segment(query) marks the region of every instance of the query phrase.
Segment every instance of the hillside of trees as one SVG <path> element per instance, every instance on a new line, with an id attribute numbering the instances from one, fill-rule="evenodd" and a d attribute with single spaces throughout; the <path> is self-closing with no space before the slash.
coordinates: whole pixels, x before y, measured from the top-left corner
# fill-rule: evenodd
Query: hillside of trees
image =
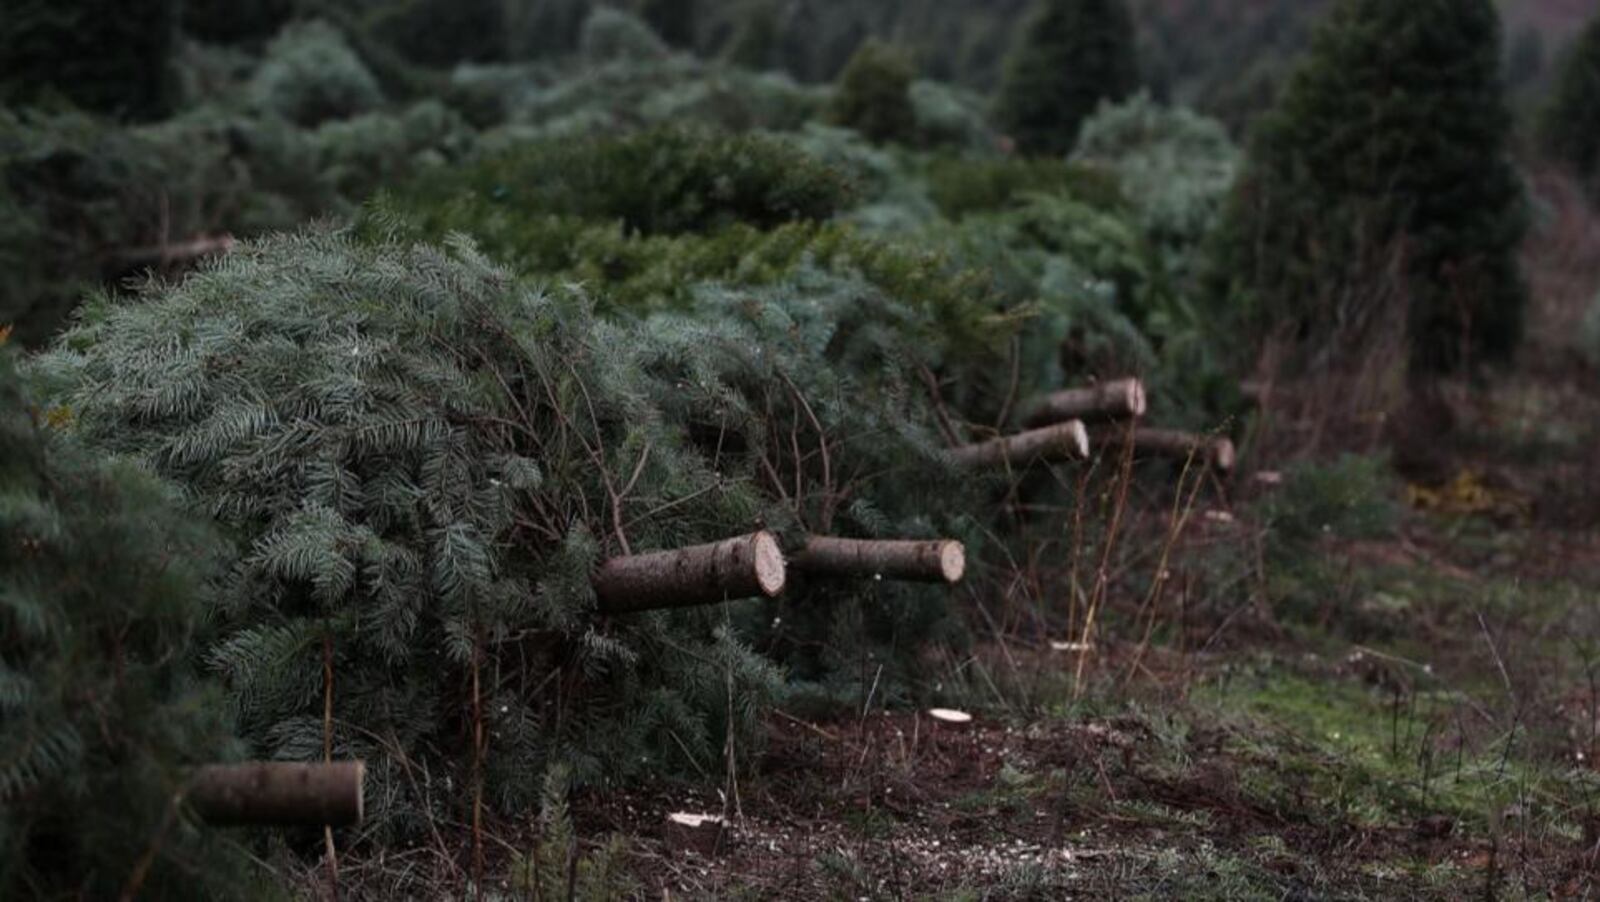
<path id="1" fill-rule="evenodd" d="M 1592 462 L 1600 405 L 1600 14 L 1557 0 L 1002 0 L 995 2 L 456 0 L 14 0 L 0 35 L 0 898 L 1353 898 L 1569 897 L 1594 891 L 1600 491 Z"/>

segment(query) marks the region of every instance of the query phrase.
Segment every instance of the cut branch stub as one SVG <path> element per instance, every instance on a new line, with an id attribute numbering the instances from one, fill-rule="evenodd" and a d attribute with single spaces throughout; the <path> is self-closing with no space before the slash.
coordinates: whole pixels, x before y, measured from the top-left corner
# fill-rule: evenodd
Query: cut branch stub
<path id="1" fill-rule="evenodd" d="M 1131 434 L 1136 453 L 1187 460 L 1192 454 L 1201 462 L 1223 472 L 1231 471 L 1236 463 L 1236 448 L 1228 437 L 1203 435 L 1175 430 L 1136 427 Z M 1107 444 L 1122 447 L 1128 438 L 1127 429 L 1106 430 L 1103 437 Z"/>
<path id="2" fill-rule="evenodd" d="M 1038 398 L 1027 406 L 1024 421 L 1028 427 L 1037 427 L 1073 420 L 1096 420 L 1138 418 L 1146 414 L 1147 400 L 1143 382 L 1135 377 L 1105 382 L 1092 387 L 1063 390 Z"/>
<path id="3" fill-rule="evenodd" d="M 962 579 L 965 568 L 965 553 L 963 543 L 954 540 L 904 541 L 861 540 L 815 536 L 808 539 L 806 547 L 791 560 L 792 565 L 801 572 L 828 577 L 879 577 L 895 580 L 954 584 Z"/>
<path id="4" fill-rule="evenodd" d="M 201 766 L 192 775 L 185 794 L 190 805 L 203 821 L 216 826 L 247 825 L 278 826 L 343 826 L 361 823 L 364 812 L 364 761 L 349 761 L 327 763 L 255 762 Z"/>
<path id="5" fill-rule="evenodd" d="M 1037 460 L 1082 460 L 1088 457 L 1090 448 L 1087 430 L 1082 421 L 1074 420 L 1055 425 L 956 449 L 951 454 L 956 463 L 963 466 L 977 468 L 1024 467 Z"/>
<path id="6" fill-rule="evenodd" d="M 786 584 L 785 562 L 778 542 L 771 534 L 764 531 L 707 545 L 615 558 L 606 562 L 591 580 L 601 611 L 608 614 L 708 605 L 732 599 L 778 596 Z"/>

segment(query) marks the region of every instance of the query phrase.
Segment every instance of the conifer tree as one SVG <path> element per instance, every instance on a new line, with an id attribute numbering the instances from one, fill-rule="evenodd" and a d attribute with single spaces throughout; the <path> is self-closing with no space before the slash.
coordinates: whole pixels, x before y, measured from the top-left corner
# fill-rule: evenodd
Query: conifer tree
<path id="1" fill-rule="evenodd" d="M 174 82 L 168 68 L 177 30 L 178 0 L 15 0 L 0 13 L 0 102 L 27 103 L 48 99 L 55 94 L 86 110 L 137 119 L 156 119 L 169 110 Z"/>
<path id="2" fill-rule="evenodd" d="M 1586 27 L 1562 63 L 1554 95 L 1541 123 L 1542 142 L 1547 152 L 1585 179 L 1592 179 L 1600 170 L 1600 15 L 1597 15 Z"/>
<path id="3" fill-rule="evenodd" d="M 688 446 L 674 424 L 736 416 L 724 395 L 679 387 L 707 373 L 694 345 L 666 347 L 635 330 L 595 319 L 581 294 L 535 292 L 461 242 L 446 250 L 316 231 L 246 245 L 174 286 L 151 285 L 141 304 L 97 300 L 35 369 L 75 413 L 73 432 L 97 447 L 135 455 L 185 487 L 238 540 L 238 561 L 220 587 L 215 616 L 224 634 L 206 655 L 226 681 L 242 734 L 263 758 L 320 759 L 324 741 L 321 657 L 325 641 L 334 652 L 334 754 L 366 759 L 373 821 L 392 835 L 418 827 L 427 816 L 462 815 L 463 796 L 427 796 L 440 808 L 425 810 L 396 753 L 414 756 L 463 787 L 481 772 L 489 802 L 508 811 L 534 800 L 545 763 L 565 759 L 583 780 L 674 764 L 713 767 L 731 729 L 748 749 L 760 707 L 776 687 L 776 672 L 724 629 L 716 609 L 598 621 L 590 576 L 601 560 L 614 555 L 692 545 L 784 522 L 740 479 L 726 481 Z M 473 722 L 482 723 L 489 746 L 473 747 Z"/>
<path id="4" fill-rule="evenodd" d="M 640 0 L 637 8 L 639 16 L 664 40 L 673 47 L 680 49 L 693 49 L 696 36 L 696 0 Z"/>
<path id="5" fill-rule="evenodd" d="M 1059 155 L 1071 152 L 1081 126 L 1102 100 L 1121 101 L 1139 86 L 1134 26 L 1124 0 L 1040 0 L 1007 60 L 996 109 L 997 121 L 1025 153 Z"/>
<path id="6" fill-rule="evenodd" d="M 910 88 L 914 73 L 910 58 L 903 52 L 874 39 L 863 42 L 839 77 L 832 107 L 832 117 L 836 123 L 854 129 L 875 143 L 909 143 L 915 136 L 916 116 L 910 95 Z"/>
<path id="7" fill-rule="evenodd" d="M 1317 32 L 1311 50 L 1272 112 L 1261 121 L 1220 235 L 1212 288 L 1231 310 L 1262 330 L 1287 327 L 1313 343 L 1336 324 L 1355 319 L 1359 285 L 1391 261 L 1402 260 L 1413 370 L 1417 372 L 1446 370 L 1468 362 L 1506 358 L 1518 343 L 1526 291 L 1514 255 L 1525 228 L 1524 199 L 1506 150 L 1512 123 L 1500 88 L 1500 22 L 1492 0 L 1341 0 Z"/>
<path id="8" fill-rule="evenodd" d="M 219 571 L 221 546 L 204 521 L 184 509 L 175 491 L 132 462 L 95 457 L 59 433 L 74 413 L 63 407 L 40 409 L 23 393 L 12 355 L 0 347 L 0 898 L 115 898 L 131 887 L 140 898 L 219 898 L 249 891 L 241 853 L 227 838 L 204 834 L 172 805 L 188 767 L 222 759 L 232 747 L 221 693 L 198 678 L 198 632 L 206 618 L 207 580 Z M 137 887 L 135 873 L 147 852 L 152 864 Z"/>

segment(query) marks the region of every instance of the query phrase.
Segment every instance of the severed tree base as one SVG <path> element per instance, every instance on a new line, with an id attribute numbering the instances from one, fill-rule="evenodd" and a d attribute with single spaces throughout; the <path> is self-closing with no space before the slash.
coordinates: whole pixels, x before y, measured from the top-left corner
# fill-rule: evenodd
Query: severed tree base
<path id="1" fill-rule="evenodd" d="M 904 581 L 955 584 L 963 578 L 966 563 L 964 545 L 953 540 L 915 541 L 860 540 L 814 536 L 808 540 L 805 548 L 793 557 L 791 563 L 797 571 L 822 577 L 879 578 Z"/>
<path id="2" fill-rule="evenodd" d="M 214 826 L 346 826 L 360 823 L 364 814 L 364 761 L 323 763 L 263 762 L 203 766 L 193 774 L 185 793 L 186 800 L 203 821 Z"/>
<path id="3" fill-rule="evenodd" d="M 616 558 L 607 561 L 591 580 L 602 613 L 616 614 L 716 604 L 728 600 L 756 597 L 777 597 L 787 584 L 785 562 L 779 544 L 771 534 L 764 531 L 711 544 Z"/>

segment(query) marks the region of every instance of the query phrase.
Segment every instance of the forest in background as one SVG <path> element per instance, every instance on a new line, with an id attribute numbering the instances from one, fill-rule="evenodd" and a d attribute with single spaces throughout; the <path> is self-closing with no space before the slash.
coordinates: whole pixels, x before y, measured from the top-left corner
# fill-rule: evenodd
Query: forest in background
<path id="1" fill-rule="evenodd" d="M 1600 428 L 1589 386 L 1600 361 L 1600 24 L 1581 3 L 1468 0 L 1039 0 L 971 3 L 738 0 L 314 0 L 18 2 L 0 26 L 0 748 L 0 895 L 22 898 L 447 897 L 567 898 L 777 896 L 1040 898 L 1098 891 L 1127 871 L 1134 895 L 1369 897 L 1586 889 L 1596 847 L 1593 595 L 1600 579 L 1587 451 Z M 208 764 L 363 760 L 358 825 L 223 830 L 193 778 Z M 707 572 L 717 592 L 674 590 L 647 556 L 744 538 L 781 549 L 786 577 L 727 589 L 728 545 Z M 926 561 L 828 567 L 818 541 L 959 543 L 964 566 L 928 577 Z M 709 849 L 660 820 L 691 808 L 719 824 Z M 962 728 L 927 711 L 977 715 Z"/>

